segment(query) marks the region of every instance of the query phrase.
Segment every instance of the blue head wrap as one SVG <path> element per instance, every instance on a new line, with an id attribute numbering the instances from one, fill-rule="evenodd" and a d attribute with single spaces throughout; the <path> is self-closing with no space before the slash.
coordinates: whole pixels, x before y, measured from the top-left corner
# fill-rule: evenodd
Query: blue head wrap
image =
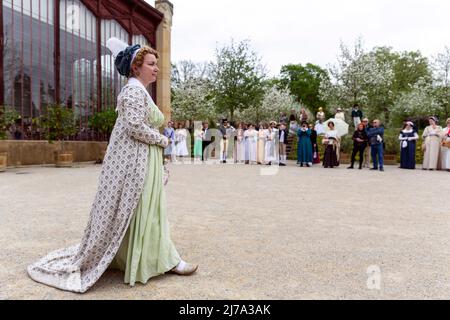
<path id="1" fill-rule="evenodd" d="M 120 52 L 119 53 L 115 59 L 115 65 L 119 73 L 123 76 L 124 76 L 128 77 L 130 73 L 131 69 L 131 64 L 135 51 L 140 49 L 142 47 L 138 44 L 137 44 L 133 46 L 129 46 L 124 50 Z"/>

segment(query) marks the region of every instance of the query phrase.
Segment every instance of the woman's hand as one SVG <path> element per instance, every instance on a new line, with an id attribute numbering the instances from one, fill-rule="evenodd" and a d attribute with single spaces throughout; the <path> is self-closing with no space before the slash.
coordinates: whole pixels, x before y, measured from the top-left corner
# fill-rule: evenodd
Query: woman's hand
<path id="1" fill-rule="evenodd" d="M 162 135 L 161 138 L 161 140 L 158 145 L 164 149 L 169 145 L 169 140 L 166 136 Z"/>

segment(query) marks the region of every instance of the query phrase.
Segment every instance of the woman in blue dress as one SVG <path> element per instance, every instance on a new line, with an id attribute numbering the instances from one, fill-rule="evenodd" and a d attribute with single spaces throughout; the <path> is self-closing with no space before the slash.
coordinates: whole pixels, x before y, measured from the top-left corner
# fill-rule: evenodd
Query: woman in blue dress
<path id="1" fill-rule="evenodd" d="M 311 131 L 308 126 L 308 122 L 303 122 L 301 128 L 297 130 L 298 142 L 297 150 L 298 154 L 298 159 L 297 164 L 302 167 L 305 165 L 308 167 L 312 166 L 313 158 L 311 138 Z"/>
<path id="2" fill-rule="evenodd" d="M 401 150 L 400 164 L 400 168 L 405 169 L 415 169 L 416 163 L 415 156 L 416 158 L 416 143 L 419 138 L 418 134 L 414 129 L 414 124 L 411 122 L 407 122 L 404 127 L 400 132 L 399 138 L 400 142 Z"/>

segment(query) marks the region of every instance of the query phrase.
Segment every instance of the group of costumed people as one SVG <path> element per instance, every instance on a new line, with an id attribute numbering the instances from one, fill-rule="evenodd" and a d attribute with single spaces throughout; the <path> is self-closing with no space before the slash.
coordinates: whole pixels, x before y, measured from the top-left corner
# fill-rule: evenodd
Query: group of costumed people
<path id="1" fill-rule="evenodd" d="M 112 38 L 107 41 L 107 46 L 115 58 L 115 66 L 119 73 L 128 78 L 128 82 L 122 89 L 118 97 L 117 108 L 118 117 L 114 127 L 101 170 L 96 196 L 92 205 L 89 220 L 80 243 L 70 247 L 52 252 L 27 268 L 29 276 L 36 281 L 64 290 L 83 293 L 90 289 L 108 268 L 124 271 L 124 282 L 133 286 L 138 282 L 145 284 L 149 279 L 168 272 L 180 275 L 192 275 L 199 266 L 183 261 L 171 240 L 166 212 L 164 186 L 168 180 L 168 172 L 164 171 L 163 150 L 168 146 L 168 139 L 157 130 L 165 123 L 164 115 L 154 103 L 147 89 L 149 84 L 156 81 L 158 70 L 157 63 L 158 53 L 150 47 L 137 45 L 130 46 L 118 39 Z"/>
<path id="2" fill-rule="evenodd" d="M 220 136 L 214 136 L 207 122 L 194 127 L 194 159 L 206 161 L 210 156 L 210 151 L 204 149 L 211 144 L 213 135 L 219 142 L 217 148 L 220 154 L 219 158 L 221 163 L 226 163 L 229 159 L 234 163 L 266 165 L 273 165 L 286 166 L 287 160 L 287 145 L 289 136 L 297 136 L 298 140 L 297 149 L 297 164 L 301 167 L 310 167 L 314 164 L 321 164 L 320 154 L 319 156 L 318 136 L 323 135 L 322 142 L 325 146 L 323 165 L 326 169 L 339 166 L 341 136 L 335 128 L 335 121 L 345 121 L 345 115 L 342 109 L 338 108 L 335 117 L 324 126 L 325 118 L 324 108 L 319 108 L 315 125 L 308 123 L 308 115 L 305 109 L 301 110 L 298 118 L 293 111 L 289 119 L 283 112 L 279 123 L 272 121 L 268 123 L 261 123 L 257 126 L 251 123 L 239 123 L 236 128 L 229 123 L 227 119 L 223 119 L 217 131 Z M 164 153 L 167 159 L 173 162 L 178 162 L 177 158 L 189 156 L 189 132 L 180 122 L 175 130 L 173 121 L 169 121 L 167 126 L 164 130 L 164 134 L 169 140 L 169 144 Z M 361 123 L 362 113 L 355 104 L 352 114 L 355 123 Z M 298 126 L 298 119 L 302 121 Z"/>
<path id="3" fill-rule="evenodd" d="M 206 149 L 217 138 L 218 144 L 214 146 L 219 154 L 219 159 L 221 163 L 226 163 L 231 160 L 234 163 L 268 165 L 272 165 L 276 164 L 285 167 L 287 159 L 286 148 L 288 141 L 288 132 L 286 124 L 279 124 L 274 121 L 267 123 L 260 123 L 258 127 L 250 123 L 239 123 L 236 128 L 229 123 L 227 119 L 222 119 L 220 126 L 217 130 L 210 129 L 207 122 L 195 125 L 194 132 L 194 149 L 193 151 L 194 159 L 200 161 L 205 161 L 209 159 L 214 148 Z M 164 153 L 167 159 L 176 162 L 178 157 L 184 157 L 189 154 L 186 152 L 180 152 L 188 149 L 188 139 L 184 136 L 187 132 L 177 132 L 173 127 L 173 123 L 171 120 L 164 130 L 164 134 L 169 140 L 169 144 Z M 182 139 L 178 138 L 181 134 L 183 135 Z"/>
<path id="4" fill-rule="evenodd" d="M 324 147 L 323 168 L 333 168 L 339 166 L 340 160 L 341 141 L 343 134 L 336 129 L 336 124 L 346 123 L 346 116 L 342 108 L 337 108 L 334 118 L 325 121 L 325 115 L 323 108 L 319 108 L 316 117 L 315 125 L 308 123 L 308 115 L 305 109 L 301 109 L 299 117 L 293 111 L 289 119 L 284 112 L 280 118 L 280 122 L 261 123 L 257 126 L 250 123 L 239 123 L 236 129 L 225 118 L 220 125 L 216 138 L 220 143 L 216 146 L 220 154 L 220 161 L 225 164 L 229 159 L 234 163 L 277 165 L 286 166 L 288 138 L 295 135 L 298 139 L 297 150 L 297 165 L 301 167 L 310 167 L 321 162 L 318 143 L 318 136 L 323 136 L 322 143 Z M 352 137 L 353 147 L 349 169 L 355 169 L 356 156 L 359 155 L 359 170 L 365 167 L 374 170 L 384 171 L 384 150 L 385 146 L 384 135 L 385 130 L 380 121 L 376 119 L 371 122 L 367 118 L 363 118 L 363 113 L 355 103 L 352 110 L 351 117 L 355 130 Z M 446 129 L 437 125 L 438 118 L 431 116 L 422 136 L 424 141 L 422 147 L 424 153 L 423 170 L 450 170 L 450 118 L 446 122 Z M 417 126 L 411 121 L 405 120 L 404 125 L 399 135 L 400 169 L 416 169 L 416 145 L 419 138 Z M 178 124 L 178 129 L 173 129 L 173 122 L 169 122 L 168 127 L 163 131 L 170 142 L 165 151 L 166 157 L 173 160 L 177 157 L 184 157 L 189 156 L 188 148 L 189 132 L 182 124 Z M 194 134 L 194 158 L 199 161 L 208 159 L 210 152 L 205 152 L 205 148 L 211 144 L 212 136 L 208 123 L 195 125 Z"/>
<path id="5" fill-rule="evenodd" d="M 422 170 L 446 170 L 450 172 L 450 117 L 446 122 L 446 128 L 437 125 L 438 121 L 436 117 L 432 116 L 428 118 L 429 124 L 425 129 L 422 135 L 423 141 L 422 150 L 424 152 Z M 354 143 L 354 146 L 351 158 L 351 166 L 348 168 L 353 170 L 356 154 L 359 154 L 359 167 L 361 170 L 364 158 L 369 159 L 369 155 L 373 162 L 373 170 L 379 169 L 383 172 L 384 144 L 384 129 L 380 124 L 380 120 L 374 120 L 372 125 L 368 125 L 368 120 L 364 118 L 363 122 L 358 125 L 352 138 Z M 399 134 L 400 164 L 400 169 L 416 169 L 416 161 L 417 141 L 419 140 L 418 127 L 411 121 L 405 119 L 403 127 Z M 370 149 L 370 153 L 365 153 L 366 148 Z"/>
<path id="6" fill-rule="evenodd" d="M 324 156 L 322 164 L 324 168 L 333 168 L 339 166 L 340 158 L 340 145 L 343 134 L 336 130 L 336 125 L 340 122 L 345 123 L 345 114 L 342 108 L 337 108 L 334 118 L 325 122 L 326 114 L 321 106 L 316 114 L 316 120 L 315 125 L 308 123 L 308 114 L 302 107 L 299 118 L 292 111 L 289 121 L 289 130 L 290 134 L 296 134 L 298 138 L 297 153 L 297 164 L 301 167 L 310 167 L 314 164 L 319 164 L 321 161 L 319 153 L 319 148 L 317 140 L 317 136 L 323 136 L 322 143 L 324 146 Z M 352 117 L 356 128 L 362 122 L 363 114 L 356 103 L 352 111 Z M 286 113 L 281 116 L 286 119 Z"/>
<path id="7" fill-rule="evenodd" d="M 422 169 L 425 170 L 446 170 L 450 172 L 450 117 L 446 121 L 446 127 L 444 128 L 438 125 L 438 119 L 432 115 L 429 119 L 429 124 L 425 129 L 422 135 L 423 141 L 421 148 L 424 153 Z M 416 158 L 417 142 L 419 139 L 418 131 L 415 125 L 410 121 L 405 121 L 404 126 L 399 135 L 399 139 L 401 143 L 401 162 L 400 167 L 406 169 L 416 169 Z"/>
<path id="8" fill-rule="evenodd" d="M 165 157 L 169 157 L 171 161 L 177 161 L 176 158 L 182 158 L 186 157 L 190 155 L 188 148 L 190 134 L 188 130 L 182 122 L 176 123 L 169 121 L 163 133 L 168 139 L 169 143 L 164 152 Z"/>

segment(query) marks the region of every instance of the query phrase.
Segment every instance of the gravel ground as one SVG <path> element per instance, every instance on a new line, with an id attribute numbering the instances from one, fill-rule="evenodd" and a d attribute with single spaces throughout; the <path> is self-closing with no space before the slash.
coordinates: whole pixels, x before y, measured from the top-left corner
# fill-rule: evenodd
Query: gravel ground
<path id="1" fill-rule="evenodd" d="M 93 288 L 84 295 L 60 291 L 32 281 L 26 274 L 26 266 L 50 251 L 77 243 L 82 235 L 96 189 L 100 166 L 82 164 L 66 169 L 43 167 L 16 168 L 0 174 L 0 299 L 293 299 L 450 299 L 450 211 L 449 206 L 450 176 L 447 172 L 405 171 L 388 166 L 385 173 L 344 169 L 298 168 L 291 162 L 288 167 L 273 171 L 265 167 L 234 165 L 171 165 L 171 179 L 167 188 L 167 203 L 172 237 L 184 260 L 200 264 L 199 271 L 191 277 L 164 275 L 132 288 L 123 283 L 123 273 L 116 271 L 107 271 Z"/>

